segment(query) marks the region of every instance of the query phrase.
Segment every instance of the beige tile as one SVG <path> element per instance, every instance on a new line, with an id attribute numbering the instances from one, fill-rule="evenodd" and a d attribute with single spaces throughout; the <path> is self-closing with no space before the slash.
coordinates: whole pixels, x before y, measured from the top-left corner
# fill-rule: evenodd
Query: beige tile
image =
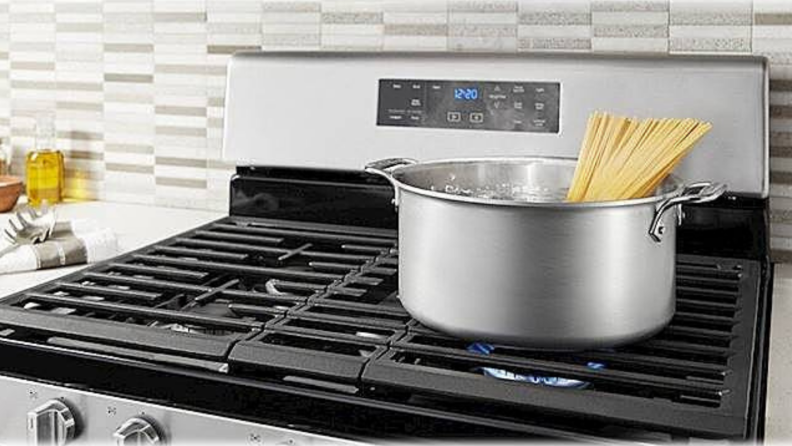
<path id="1" fill-rule="evenodd" d="M 154 183 L 158 186 L 168 186 L 184 188 L 202 189 L 206 188 L 207 183 L 205 179 L 193 179 L 179 178 L 161 177 L 157 177 Z"/>

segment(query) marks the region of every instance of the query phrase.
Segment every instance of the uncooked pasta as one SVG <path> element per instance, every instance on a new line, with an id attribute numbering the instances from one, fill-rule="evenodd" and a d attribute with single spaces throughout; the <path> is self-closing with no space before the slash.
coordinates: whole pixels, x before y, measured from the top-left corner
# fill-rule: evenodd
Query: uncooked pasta
<path id="1" fill-rule="evenodd" d="M 589 118 L 574 176 L 567 195 L 567 201 L 576 202 L 621 200 L 645 197 L 652 194 L 655 190 L 694 146 L 712 128 L 711 124 L 694 119 L 654 118 L 642 120 L 595 112 Z"/>

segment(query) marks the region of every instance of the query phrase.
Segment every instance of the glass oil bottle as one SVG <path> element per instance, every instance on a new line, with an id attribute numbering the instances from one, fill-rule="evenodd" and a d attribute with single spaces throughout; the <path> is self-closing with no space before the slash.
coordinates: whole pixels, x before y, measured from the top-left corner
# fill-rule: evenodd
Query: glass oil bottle
<path id="1" fill-rule="evenodd" d="M 26 190 L 29 204 L 36 207 L 45 201 L 50 205 L 62 201 L 64 186 L 64 157 L 62 153 L 56 150 L 55 143 L 56 139 L 54 117 L 48 114 L 44 114 L 37 117 L 35 136 L 35 147 L 26 154 Z"/>

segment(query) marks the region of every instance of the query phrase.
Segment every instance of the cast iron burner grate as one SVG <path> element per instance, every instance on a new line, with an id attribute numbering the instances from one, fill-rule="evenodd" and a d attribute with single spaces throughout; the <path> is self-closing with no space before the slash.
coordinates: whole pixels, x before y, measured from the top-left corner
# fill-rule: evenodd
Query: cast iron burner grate
<path id="1" fill-rule="evenodd" d="M 760 264 L 752 261 L 680 255 L 677 264 L 677 314 L 666 330 L 644 342 L 616 349 L 569 353 L 538 352 L 506 346 L 478 346 L 433 332 L 410 318 L 397 299 L 398 256 L 395 231 L 387 230 L 229 217 L 44 285 L 17 294 L 0 302 L 0 342 L 33 343 L 40 347 L 101 354 L 206 371 L 244 378 L 333 391 L 377 401 L 526 423 L 550 417 L 567 429 L 590 432 L 592 424 L 702 437 L 741 438 L 746 436 L 758 309 Z M 566 388 L 552 385 L 560 380 L 577 384 Z"/>

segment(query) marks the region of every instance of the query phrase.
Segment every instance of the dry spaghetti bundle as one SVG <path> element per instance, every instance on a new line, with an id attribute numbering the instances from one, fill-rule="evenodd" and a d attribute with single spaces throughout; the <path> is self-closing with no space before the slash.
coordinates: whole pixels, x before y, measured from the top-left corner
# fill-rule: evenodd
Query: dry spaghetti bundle
<path id="1" fill-rule="evenodd" d="M 644 197 L 652 193 L 702 137 L 712 128 L 711 124 L 693 119 L 650 119 L 640 120 L 595 112 L 589 118 L 577 165 L 566 200 L 574 202 L 619 200 Z"/>

